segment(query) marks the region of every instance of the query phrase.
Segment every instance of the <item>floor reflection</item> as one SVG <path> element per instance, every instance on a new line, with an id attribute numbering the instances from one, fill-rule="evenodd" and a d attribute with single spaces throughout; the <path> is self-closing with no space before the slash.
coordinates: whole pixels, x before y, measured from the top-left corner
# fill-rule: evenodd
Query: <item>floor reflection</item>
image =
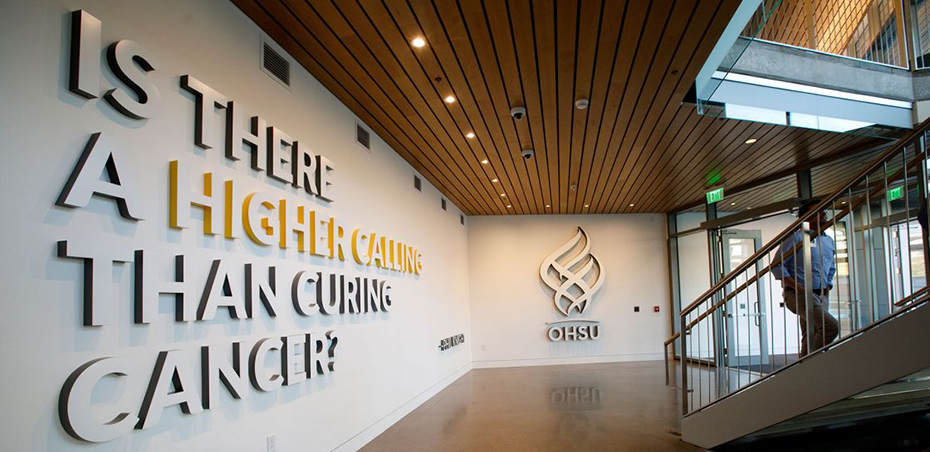
<path id="1" fill-rule="evenodd" d="M 678 408 L 676 390 L 665 386 L 663 362 L 647 362 L 473 370 L 407 416 L 369 444 L 363 451 L 692 451 L 699 449 L 684 443 L 676 436 Z"/>

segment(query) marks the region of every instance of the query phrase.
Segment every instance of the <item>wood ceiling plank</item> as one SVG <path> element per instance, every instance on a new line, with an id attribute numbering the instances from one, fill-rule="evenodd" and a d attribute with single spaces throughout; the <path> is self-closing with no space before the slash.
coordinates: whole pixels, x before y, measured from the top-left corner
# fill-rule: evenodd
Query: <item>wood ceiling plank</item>
<path id="1" fill-rule="evenodd" d="M 490 168 L 480 164 L 486 153 L 478 146 L 472 146 L 461 132 L 462 128 L 470 129 L 464 114 L 458 114 L 456 109 L 448 107 L 442 100 L 443 95 L 433 84 L 432 78 L 418 61 L 402 32 L 395 27 L 384 10 L 379 16 L 372 15 L 371 20 L 356 2 L 341 2 L 333 3 L 320 1 L 314 3 L 321 17 L 336 30 L 345 29 L 350 35 L 342 39 L 349 50 L 367 66 L 382 67 L 381 78 L 390 77 L 380 83 L 393 83 L 410 102 L 420 118 L 439 141 L 443 148 L 468 177 L 465 189 L 478 191 L 489 208 L 489 213 L 505 213 L 506 209 L 497 197 L 497 190 L 490 182 Z"/>
<path id="2" fill-rule="evenodd" d="M 643 89 L 652 62 L 656 54 L 665 50 L 658 48 L 663 32 L 668 25 L 674 3 L 670 0 L 656 2 L 649 2 L 650 8 L 649 13 L 645 21 L 645 27 L 636 49 L 637 55 L 631 68 L 626 91 L 609 141 L 606 148 L 609 155 L 604 166 L 600 168 L 595 191 L 590 201 L 593 211 L 599 211 L 606 203 L 606 189 L 614 183 L 619 172 L 621 164 L 627 157 L 619 147 L 624 137 L 631 130 L 636 130 L 640 125 L 631 123 L 631 118 L 640 98 L 644 94 Z"/>
<path id="3" fill-rule="evenodd" d="M 770 152 L 764 153 L 762 158 L 755 158 L 750 161 L 742 160 L 732 165 L 734 172 L 738 177 L 738 183 L 757 179 L 772 172 L 758 169 L 763 167 L 774 168 L 778 171 L 800 165 L 824 154 L 833 152 L 844 147 L 843 136 L 839 134 L 833 134 L 821 131 L 797 129 L 781 129 L 786 131 L 788 139 L 787 144 L 780 147 L 779 152 Z M 803 147 L 805 155 L 801 158 L 798 157 L 798 146 Z"/>
<path id="4" fill-rule="evenodd" d="M 634 149 L 642 149 L 640 156 L 645 158 L 644 162 L 638 159 L 629 175 L 621 175 L 621 180 L 624 185 L 620 191 L 627 195 L 617 197 L 618 202 L 611 206 L 610 211 L 627 211 L 642 212 L 642 204 L 636 204 L 637 192 L 634 187 L 649 187 L 645 181 L 654 177 L 656 172 L 651 169 L 674 154 L 667 148 L 656 144 L 678 126 L 673 122 L 681 113 L 680 103 L 713 47 L 712 42 L 704 38 L 708 35 L 716 35 L 722 32 L 728 22 L 727 18 L 732 14 L 726 3 L 715 8 L 699 6 L 684 37 L 675 64 L 669 67 L 669 81 L 661 85 L 661 91 L 657 94 L 658 102 L 654 104 L 644 122 L 656 125 L 649 128 L 644 144 L 641 139 L 632 145 Z M 700 23 L 706 23 L 706 27 L 699 27 Z M 635 204 L 632 209 L 628 204 Z"/>
<path id="5" fill-rule="evenodd" d="M 450 36 L 429 2 L 413 2 L 413 11 L 405 1 L 389 0 L 386 4 L 393 18 L 408 36 L 416 36 L 420 30 L 427 41 L 427 47 L 417 54 L 417 60 L 405 64 L 419 64 L 432 79 L 421 83 L 431 83 L 440 97 L 444 97 L 451 92 L 456 96 L 459 109 L 452 109 L 462 136 L 470 130 L 477 136 L 468 142 L 482 154 L 477 160 L 486 159 L 490 162 L 484 166 L 483 180 L 475 183 L 490 184 L 499 209 L 504 213 L 523 213 L 524 206 L 516 199 L 501 198 L 500 193 L 518 193 L 519 189 L 505 164 L 506 156 L 502 156 L 494 138 L 499 134 L 499 125 L 492 121 L 488 122 L 485 113 L 487 92 L 479 82 L 484 81 L 467 78 L 472 74 L 465 75 L 450 42 Z M 367 9 L 383 11 L 379 1 L 366 1 Z M 407 46 L 407 41 L 393 43 L 395 53 L 402 53 Z M 513 205 L 514 209 L 507 209 L 508 204 Z M 498 183 L 490 182 L 496 178 Z"/>
<path id="6" fill-rule="evenodd" d="M 693 163 L 687 164 L 683 162 L 693 162 L 700 159 L 713 145 L 736 134 L 742 133 L 748 125 L 733 121 L 729 121 L 719 124 L 715 124 L 715 118 L 707 118 L 699 122 L 689 134 L 685 144 L 681 149 L 681 153 L 684 157 L 673 162 L 672 168 L 660 173 L 660 182 L 656 185 L 662 188 L 660 192 L 665 203 L 669 197 L 677 195 L 683 181 L 690 181 L 685 185 L 695 191 L 696 187 L 705 185 L 709 179 L 712 180 L 715 175 L 703 172 L 696 183 L 690 178 L 685 177 L 689 170 L 693 170 Z"/>
<path id="7" fill-rule="evenodd" d="M 440 167 L 432 156 L 422 151 L 407 133 L 382 110 L 369 108 L 371 99 L 358 100 L 354 95 L 366 93 L 350 78 L 342 78 L 332 74 L 314 55 L 309 52 L 305 44 L 289 33 L 284 25 L 277 21 L 277 17 L 264 8 L 265 3 L 252 0 L 235 0 L 235 4 L 299 62 L 316 76 L 340 101 L 344 103 L 390 145 L 399 151 L 417 171 L 465 211 L 480 211 L 481 206 L 473 203 L 472 199 L 461 192 L 457 185 L 451 182 L 445 169 Z"/>
<path id="8" fill-rule="evenodd" d="M 569 193 L 573 187 L 577 187 L 577 181 L 570 179 L 569 169 L 571 161 L 571 137 L 574 85 L 577 54 L 577 44 L 578 18 L 580 3 L 576 0 L 558 0 L 556 4 L 555 18 L 556 62 L 557 74 L 556 109 L 558 126 L 557 130 L 558 134 L 559 175 L 560 187 L 557 213 L 573 213 L 568 208 L 567 202 Z"/>
<path id="9" fill-rule="evenodd" d="M 534 24 L 534 29 L 531 33 L 523 32 L 513 34 L 522 88 L 522 98 L 528 111 L 533 111 L 539 113 L 527 116 L 526 121 L 531 146 L 536 152 L 534 162 L 543 200 L 542 213 L 548 213 L 553 200 L 557 198 L 553 191 L 554 187 L 549 179 L 549 166 L 555 164 L 549 161 L 549 153 L 546 147 L 542 102 L 540 87 L 539 67 L 536 56 L 535 28 L 530 5 L 530 0 L 508 0 L 511 34 L 515 23 L 520 26 L 527 24 Z"/>
<path id="10" fill-rule="evenodd" d="M 689 155 L 682 152 L 680 145 L 680 140 L 689 136 L 687 132 L 679 132 L 676 137 L 679 141 L 665 144 L 661 141 L 656 145 L 656 149 L 665 149 L 659 160 L 652 165 L 650 175 L 635 186 L 648 187 L 659 185 L 659 181 L 666 171 L 671 171 L 670 165 L 685 160 L 693 162 L 698 153 L 694 152 Z M 757 123 L 740 123 L 730 134 L 730 141 L 723 140 L 721 148 L 725 152 L 730 152 L 747 137 L 758 133 L 765 125 Z M 658 205 L 666 205 L 671 202 L 669 198 L 670 194 L 658 192 L 665 196 L 656 195 L 653 199 L 641 200 L 643 212 L 657 209 Z M 683 107 L 679 109 L 679 114 L 684 114 L 690 117 L 699 116 L 690 108 Z M 713 122 L 715 118 L 708 118 L 709 122 Z"/>
<path id="11" fill-rule="evenodd" d="M 561 161 L 558 149 L 557 84 L 556 61 L 555 5 L 553 0 L 529 0 L 536 45 L 536 61 L 538 62 L 539 86 L 542 108 L 541 112 L 545 139 L 545 148 L 547 155 L 550 190 L 553 195 L 550 213 L 560 213 L 559 201 L 562 191 L 568 188 L 560 178 L 559 169 L 565 162 Z"/>
<path id="12" fill-rule="evenodd" d="M 673 185 L 672 189 L 676 194 L 672 199 L 671 205 L 677 205 L 682 202 L 682 198 L 694 197 L 694 195 L 687 196 L 682 193 L 686 188 L 691 190 L 691 193 L 700 193 L 708 186 L 707 181 L 710 174 L 724 174 L 720 182 L 736 185 L 743 179 L 740 174 L 733 171 L 726 165 L 730 160 L 737 161 L 751 161 L 753 155 L 761 155 L 781 149 L 781 152 L 786 152 L 783 145 L 790 142 L 790 137 L 785 129 L 772 125 L 767 125 L 759 130 L 763 133 L 758 137 L 761 146 L 741 146 L 738 151 L 724 157 L 708 147 L 697 152 L 695 156 L 697 160 L 692 160 L 690 165 L 679 174 L 679 183 Z M 735 146 L 740 146 L 739 142 L 734 142 Z M 730 174 L 735 174 L 731 181 Z M 733 122 L 731 120 L 727 120 L 723 123 Z"/>
<path id="13" fill-rule="evenodd" d="M 597 144 L 598 132 L 610 106 L 608 102 L 610 85 L 613 77 L 620 46 L 620 33 L 622 29 L 626 6 L 628 2 L 611 0 L 604 2 L 597 53 L 594 61 L 595 67 L 589 95 L 585 96 L 590 101 L 586 114 L 586 122 L 584 126 L 584 136 L 580 154 L 581 158 L 574 164 L 577 168 L 578 194 L 570 204 L 571 210 L 578 211 L 582 208 L 581 202 L 589 197 L 592 164 Z M 612 111 L 615 113 L 619 106 L 619 95 Z"/>
<path id="14" fill-rule="evenodd" d="M 326 49 L 326 52 L 318 52 L 318 58 L 338 77 L 353 78 L 371 97 L 373 102 L 384 109 L 389 116 L 395 119 L 402 129 L 406 129 L 415 142 L 420 141 L 420 149 L 427 149 L 439 147 L 439 142 L 428 132 L 424 135 L 422 125 L 416 121 L 410 122 L 415 116 L 409 102 L 395 102 L 401 96 L 395 93 L 395 99 L 384 89 L 390 90 L 392 86 L 379 84 L 356 59 L 352 58 L 348 51 L 334 36 L 325 34 L 315 35 L 305 20 L 316 16 L 296 13 L 281 0 L 263 2 L 264 6 L 276 17 L 281 17 L 282 25 L 300 41 Z M 464 181 L 469 179 L 452 159 L 440 159 L 445 165 L 453 181 L 461 187 L 465 187 Z M 475 197 L 473 191 L 461 190 L 466 196 L 472 198 L 472 204 L 479 208 L 486 204 Z"/>
<path id="15" fill-rule="evenodd" d="M 570 116 L 565 120 L 570 123 L 568 178 L 577 186 L 576 190 L 569 190 L 566 211 L 580 213 L 585 211 L 577 206 L 585 201 L 578 193 L 584 193 L 580 176 L 581 162 L 583 158 L 584 142 L 587 135 L 587 118 L 591 112 L 590 105 L 585 109 L 579 109 L 573 104 L 580 99 L 590 100 L 595 68 L 595 60 L 600 44 L 599 36 L 608 35 L 604 29 L 604 2 L 597 0 L 581 0 L 578 11 L 576 41 L 574 76 L 574 87 L 570 94 Z M 616 47 L 616 42 L 605 43 L 612 49 Z"/>
<path id="16" fill-rule="evenodd" d="M 764 166 L 773 167 L 777 166 L 779 170 L 795 166 L 804 162 L 792 160 L 791 155 L 794 151 L 795 143 L 810 140 L 811 144 L 817 147 L 827 145 L 827 152 L 839 147 L 830 148 L 830 139 L 834 137 L 825 132 L 810 130 L 778 127 L 772 130 L 778 131 L 778 135 L 771 139 L 760 139 L 760 142 L 768 142 L 767 146 L 750 155 L 762 155 L 771 162 L 763 162 L 756 158 L 746 158 L 738 160 L 738 164 L 729 167 L 729 162 L 722 163 L 721 167 L 732 168 L 727 172 L 735 175 L 730 182 L 734 187 L 763 176 L 753 169 Z M 678 196 L 676 203 L 683 202 L 684 197 Z M 752 145 L 746 148 L 751 149 Z"/>
<path id="17" fill-rule="evenodd" d="M 506 144 L 505 129 L 506 125 L 495 112 L 494 101 L 492 97 L 492 87 L 486 82 L 481 67 L 476 63 L 478 58 L 463 19 L 454 0 L 445 0 L 441 7 L 434 8 L 424 2 L 415 2 L 411 5 L 417 20 L 423 24 L 432 48 L 440 65 L 448 76 L 448 83 L 456 92 L 458 97 L 469 97 L 474 100 L 468 100 L 468 109 L 476 108 L 468 113 L 477 129 L 475 133 L 488 151 L 494 173 L 500 181 L 499 192 L 506 194 L 507 202 L 514 207 L 507 212 L 520 213 L 529 213 L 530 200 L 524 195 L 531 190 L 524 190 L 523 184 L 528 182 L 525 177 L 521 182 L 519 171 Z"/>
<path id="18" fill-rule="evenodd" d="M 650 172 L 649 176 L 636 186 L 643 187 L 649 193 L 645 199 L 639 197 L 634 201 L 642 211 L 648 211 L 647 206 L 652 203 L 659 203 L 669 194 L 664 192 L 664 187 L 659 186 L 656 182 L 662 174 L 657 170 L 666 166 L 671 162 L 686 158 L 686 152 L 688 148 L 683 145 L 689 138 L 692 132 L 704 118 L 694 113 L 690 108 L 679 108 L 667 132 L 662 134 L 661 138 L 656 147 L 659 151 L 660 157 Z"/>
<path id="19" fill-rule="evenodd" d="M 490 94 L 491 106 L 489 112 L 495 116 L 503 133 L 504 140 L 495 142 L 506 165 L 515 170 L 515 178 L 512 182 L 517 192 L 508 196 L 515 195 L 520 201 L 525 213 L 531 213 L 537 210 L 537 199 L 534 193 L 527 166 L 520 155 L 520 143 L 514 121 L 510 114 L 511 106 L 508 99 L 497 48 L 487 22 L 485 11 L 480 3 L 471 1 L 437 0 L 439 16 L 462 28 L 469 41 L 460 46 L 475 55 L 474 63 L 480 71 Z M 459 11 L 453 11 L 452 5 L 458 3 Z M 449 12 L 443 15 L 444 10 Z M 450 22 L 446 22 L 448 28 Z"/>
<path id="20" fill-rule="evenodd" d="M 632 1 L 627 4 L 620 36 L 619 50 L 615 60 L 602 118 L 597 130 L 593 155 L 590 160 L 590 166 L 581 170 L 580 174 L 590 174 L 586 184 L 585 197 L 593 200 L 604 182 L 601 176 L 613 158 L 609 145 L 613 134 L 620 123 L 619 113 L 624 102 L 628 102 L 630 76 L 632 67 L 638 54 L 640 40 L 646 28 L 651 2 Z"/>
<path id="21" fill-rule="evenodd" d="M 641 173 L 644 163 L 652 155 L 659 152 L 656 148 L 646 149 L 643 143 L 658 129 L 663 129 L 672 115 L 662 115 L 666 106 L 673 102 L 671 96 L 681 79 L 675 75 L 670 74 L 674 61 L 689 63 L 692 58 L 698 39 L 686 40 L 688 30 L 695 30 L 698 37 L 702 35 L 710 24 L 716 9 L 709 4 L 698 7 L 697 1 L 678 1 L 675 6 L 659 47 L 668 50 L 656 54 L 645 82 L 643 91 L 654 93 L 652 97 L 640 97 L 630 122 L 641 125 L 624 137 L 620 145 L 621 153 L 626 155 L 616 179 L 606 188 L 607 192 L 605 212 L 628 212 L 637 208 L 628 206 L 628 200 L 635 189 L 629 182 Z"/>
<path id="22" fill-rule="evenodd" d="M 515 38 L 511 23 L 509 9 L 506 1 L 484 2 L 486 9 L 483 16 L 493 40 L 496 57 L 499 64 L 500 74 L 503 84 L 506 102 L 505 110 L 509 113 L 511 107 L 516 105 L 527 106 L 515 46 Z M 542 186 L 538 173 L 537 165 L 540 156 L 530 160 L 526 160 L 521 157 L 516 161 L 522 161 L 535 202 L 531 207 L 531 213 L 537 214 L 545 213 L 546 197 Z M 522 121 L 510 121 L 516 136 L 516 152 L 519 156 L 523 149 L 529 149 L 533 148 L 529 126 L 529 118 L 534 116 L 539 117 L 539 109 L 527 114 Z M 478 5 L 472 2 L 465 2 L 466 16 L 474 16 L 476 20 L 481 19 L 477 11 L 473 11 Z M 545 155 L 540 158 L 545 159 Z"/>

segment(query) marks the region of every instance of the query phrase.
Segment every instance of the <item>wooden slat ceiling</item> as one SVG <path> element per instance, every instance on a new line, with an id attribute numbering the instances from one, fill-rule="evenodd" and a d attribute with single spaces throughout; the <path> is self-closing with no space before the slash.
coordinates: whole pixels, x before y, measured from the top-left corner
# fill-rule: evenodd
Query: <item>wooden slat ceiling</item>
<path id="1" fill-rule="evenodd" d="M 849 179 L 863 168 L 874 161 L 885 149 L 881 148 L 839 158 L 829 163 L 812 168 L 811 172 L 812 184 L 815 197 L 823 197 L 830 196 L 843 186 Z M 754 208 L 797 197 L 796 177 L 791 175 L 761 185 L 752 189 L 726 196 L 725 201 L 718 204 L 718 212 L 736 212 Z M 887 172 L 892 173 L 900 168 L 901 164 L 892 164 L 887 167 Z M 687 210 L 691 212 L 704 212 L 704 206 L 699 206 Z"/>
<path id="2" fill-rule="evenodd" d="M 681 101 L 739 2 L 724 0 L 493 0 L 232 0 L 243 11 L 467 215 L 504 214 L 666 212 L 702 196 L 709 181 L 719 179 L 735 186 L 866 141 L 862 137 L 701 116 Z M 509 114 L 512 106 L 526 106 L 528 117 L 516 122 Z M 581 111 L 574 106 L 576 99 L 590 99 L 589 107 Z M 535 149 L 535 157 L 525 161 L 520 154 L 522 149 Z M 409 45 L 418 36 L 427 42 L 421 49 Z M 758 138 L 757 144 L 745 145 L 747 138 Z M 452 94 L 455 103 L 442 101 Z"/>

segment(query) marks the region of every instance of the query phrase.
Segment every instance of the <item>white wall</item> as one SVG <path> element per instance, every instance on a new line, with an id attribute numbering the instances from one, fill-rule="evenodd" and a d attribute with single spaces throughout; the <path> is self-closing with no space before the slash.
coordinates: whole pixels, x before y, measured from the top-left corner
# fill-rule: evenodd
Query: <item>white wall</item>
<path id="1" fill-rule="evenodd" d="M 467 345 L 439 353 L 438 340 L 469 331 L 467 233 L 454 206 L 442 212 L 439 193 L 425 181 L 422 194 L 412 188 L 413 169 L 376 136 L 370 153 L 354 143 L 355 115 L 295 63 L 291 93 L 259 70 L 260 29 L 228 1 L 5 0 L 0 3 L 0 157 L 0 210 L 3 216 L 0 332 L 0 401 L 0 449 L 8 451 L 80 450 L 95 451 L 265 451 L 266 434 L 276 433 L 278 451 L 353 450 L 470 367 L 471 355 Z M 106 327 L 81 326 L 81 263 L 55 256 L 56 240 L 88 243 L 100 249 L 144 250 L 156 253 L 160 275 L 169 275 L 168 257 L 183 252 L 190 259 L 188 279 L 202 286 L 210 259 L 221 258 L 231 263 L 277 264 L 286 275 L 300 268 L 343 268 L 352 275 L 384 277 L 394 286 L 394 305 L 390 314 L 298 318 L 289 304 L 281 305 L 279 317 L 236 321 L 221 312 L 215 321 L 179 325 L 172 320 L 170 301 L 164 298 L 158 320 L 149 326 L 131 324 L 132 271 L 128 264 L 113 269 L 120 302 L 118 323 Z M 183 415 L 177 407 L 168 408 L 158 426 L 94 446 L 69 438 L 59 423 L 56 407 L 60 387 L 71 372 L 86 361 L 103 356 L 131 357 L 143 374 L 101 383 L 94 395 L 102 415 L 117 409 L 106 401 L 118 399 L 136 411 L 158 351 L 181 348 L 188 363 L 196 364 L 198 346 L 328 329 L 340 332 L 337 371 L 327 378 L 262 394 L 249 387 L 244 400 L 234 400 L 222 389 L 218 406 L 195 416 Z M 179 231 L 167 228 L 168 161 L 177 159 L 194 175 L 213 170 L 216 176 L 235 180 L 244 191 L 264 190 L 336 216 L 349 227 L 364 227 L 417 245 L 425 258 L 421 277 L 404 276 L 344 262 L 317 259 L 222 238 L 207 238 L 195 228 Z M 203 152 L 193 145 L 193 98 L 178 87 L 181 74 L 191 74 L 331 159 L 336 165 L 333 205 L 315 202 L 223 158 L 221 150 Z M 138 121 L 125 118 L 102 100 L 86 101 L 67 91 L 68 12 L 84 8 L 103 22 L 103 45 L 125 38 L 139 42 L 162 60 L 162 67 L 150 75 L 162 95 L 161 112 L 153 119 Z M 58 208 L 53 204 L 90 135 L 98 130 L 118 139 L 135 171 L 124 174 L 144 187 L 142 199 L 149 216 L 136 224 L 120 218 L 110 201 L 96 199 L 83 209 Z M 102 90 L 115 82 L 105 69 Z"/>
<path id="2" fill-rule="evenodd" d="M 482 367 L 662 359 L 662 343 L 669 334 L 668 306 L 668 281 L 664 216 L 660 215 L 578 215 L 564 216 L 474 217 L 470 219 L 469 236 L 470 287 L 473 339 L 471 343 L 476 367 Z M 579 225 L 585 229 L 592 243 L 591 253 L 601 261 L 608 277 L 605 284 L 585 312 L 583 318 L 601 321 L 601 337 L 595 341 L 553 342 L 548 340 L 546 322 L 564 319 L 554 306 L 552 291 L 540 281 L 539 268 L 544 258 L 573 237 Z M 653 313 L 653 306 L 661 306 L 661 313 Z M 641 306 L 641 312 L 634 313 L 633 306 Z"/>

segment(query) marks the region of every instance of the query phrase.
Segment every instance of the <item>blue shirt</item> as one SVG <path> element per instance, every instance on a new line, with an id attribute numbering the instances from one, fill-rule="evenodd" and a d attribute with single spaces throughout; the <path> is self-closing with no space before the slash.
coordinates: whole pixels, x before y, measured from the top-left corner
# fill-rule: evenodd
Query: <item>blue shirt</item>
<path id="1" fill-rule="evenodd" d="M 835 260 L 835 244 L 833 239 L 824 233 L 819 236 L 811 239 L 811 251 L 812 289 L 832 289 L 834 276 L 836 271 Z M 785 277 L 793 278 L 802 286 L 806 287 L 803 265 L 803 250 L 800 246 L 796 252 L 791 253 L 795 246 L 802 241 L 802 232 L 798 231 L 781 244 L 776 255 L 773 259 L 783 257 L 784 261 L 772 268 L 772 274 L 776 279 L 781 280 Z"/>

